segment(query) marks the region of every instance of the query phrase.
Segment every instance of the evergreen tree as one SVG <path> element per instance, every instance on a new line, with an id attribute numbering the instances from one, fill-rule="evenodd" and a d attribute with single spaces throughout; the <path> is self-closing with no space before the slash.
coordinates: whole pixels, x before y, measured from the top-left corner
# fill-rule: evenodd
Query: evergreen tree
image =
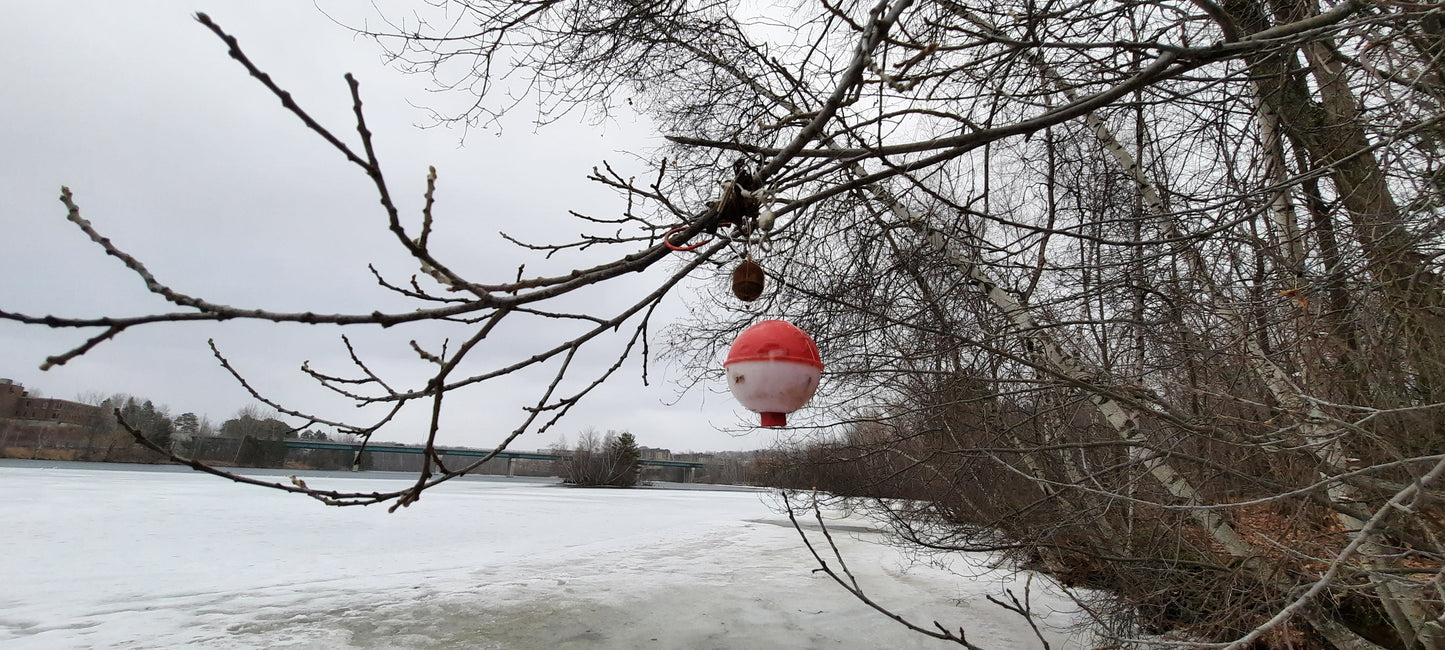
<path id="1" fill-rule="evenodd" d="M 220 430 L 221 437 L 238 438 L 252 437 L 263 440 L 282 440 L 291 433 L 291 427 L 275 418 L 258 419 L 248 414 L 244 414 L 239 417 L 228 420 L 221 425 Z"/>
<path id="2" fill-rule="evenodd" d="M 193 412 L 186 412 L 176 417 L 173 422 L 175 429 L 175 433 L 187 437 L 195 436 L 199 431 L 200 421 L 199 417 Z"/>
<path id="3" fill-rule="evenodd" d="M 157 408 L 150 399 L 140 402 L 133 397 L 127 397 L 121 408 L 121 416 L 125 422 L 143 434 L 154 443 L 162 447 L 169 447 L 175 429 L 165 407 Z"/>
<path id="4" fill-rule="evenodd" d="M 612 484 L 621 487 L 628 487 L 636 485 L 641 471 L 641 453 L 632 433 L 624 431 L 614 436 L 609 436 L 611 439 L 608 448 L 609 463 L 612 467 L 616 468 Z"/>

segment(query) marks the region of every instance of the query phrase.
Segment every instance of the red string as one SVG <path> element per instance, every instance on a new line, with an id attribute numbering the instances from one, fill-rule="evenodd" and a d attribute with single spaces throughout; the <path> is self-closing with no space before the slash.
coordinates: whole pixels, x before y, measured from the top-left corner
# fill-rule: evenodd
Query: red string
<path id="1" fill-rule="evenodd" d="M 710 243 L 711 239 L 707 240 L 688 246 L 681 246 L 675 245 L 670 241 L 670 237 L 674 234 L 687 229 L 687 226 L 681 226 L 671 230 L 664 234 L 663 241 L 668 248 L 675 251 L 690 251 Z"/>

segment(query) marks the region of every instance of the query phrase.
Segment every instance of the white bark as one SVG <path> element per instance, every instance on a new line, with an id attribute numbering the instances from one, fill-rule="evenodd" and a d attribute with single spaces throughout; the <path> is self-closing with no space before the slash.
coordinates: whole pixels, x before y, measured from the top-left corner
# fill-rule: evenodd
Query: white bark
<path id="1" fill-rule="evenodd" d="M 1328 425 L 1331 419 L 1312 401 L 1307 400 L 1282 369 L 1272 362 L 1250 332 L 1246 317 L 1228 305 L 1228 299 L 1213 280 L 1211 271 L 1196 248 L 1185 248 L 1184 256 L 1194 275 L 1207 287 L 1220 315 L 1234 323 L 1245 346 L 1251 367 L 1283 408 L 1302 418 L 1300 429 L 1302 440 L 1327 469 L 1346 470 L 1349 463 L 1336 435 Z M 1181 236 L 1167 212 L 1157 187 L 1144 173 L 1140 164 L 1097 116 L 1091 113 L 1086 120 L 1100 143 L 1122 169 L 1131 175 L 1144 201 L 1147 212 L 1165 226 L 1166 234 L 1172 238 Z M 1399 583 L 1372 573 L 1371 578 L 1386 610 L 1408 646 L 1413 647 L 1422 627 L 1430 618 L 1419 604 L 1420 587 Z M 1271 212 L 1286 234 L 1286 254 L 1292 263 L 1302 258 L 1298 248 L 1296 220 L 1285 189 L 1275 191 Z M 1261 101 L 1260 123 L 1268 154 L 1274 153 L 1270 146 L 1279 146 L 1273 113 Z M 1354 500 L 1353 490 L 1341 481 L 1332 481 L 1326 491 L 1332 502 L 1343 504 Z M 1367 540 L 1360 545 L 1360 554 L 1367 564 L 1378 566 L 1386 551 L 1374 542 Z M 1342 512 L 1337 512 L 1338 519 L 1347 530 L 1359 530 L 1364 522 Z M 1269 171 L 1283 179 L 1283 162 L 1270 154 Z M 1062 92 L 1072 100 L 1074 93 L 1063 87 Z M 1322 471 L 1321 476 L 1327 480 L 1331 477 Z"/>
<path id="2" fill-rule="evenodd" d="M 1084 385 L 1093 385 L 1098 375 L 1076 357 L 1068 353 L 1039 327 L 1029 310 L 995 282 L 971 256 L 954 245 L 945 234 L 932 227 L 884 189 L 875 186 L 867 189 L 898 218 L 917 232 L 978 288 L 1013 322 L 1032 345 L 1036 354 L 1060 375 Z M 1097 392 L 1092 392 L 1090 399 L 1110 426 L 1124 439 L 1142 450 L 1141 458 L 1146 469 L 1171 494 L 1192 506 L 1203 506 L 1204 502 L 1194 487 L 1156 452 L 1145 448 L 1148 444 L 1139 431 L 1137 414 L 1121 403 Z M 1260 554 L 1240 537 L 1213 509 L 1193 508 L 1188 512 L 1227 552 L 1236 557 L 1249 558 Z"/>
<path id="3" fill-rule="evenodd" d="M 1249 335 L 1247 320 L 1229 305 L 1226 297 L 1219 290 L 1206 263 L 1196 249 L 1185 248 L 1185 257 L 1196 277 L 1204 283 L 1222 316 L 1236 323 L 1254 370 L 1283 407 L 1303 418 L 1300 429 L 1304 441 L 1328 469 L 1346 469 L 1348 462 L 1336 437 L 1328 429 L 1329 417 L 1313 402 L 1306 399 L 1284 372 L 1267 357 L 1255 338 Z M 1266 177 L 1277 184 L 1271 202 L 1271 216 L 1282 231 L 1286 257 L 1294 272 L 1304 264 L 1295 210 L 1283 181 L 1286 173 L 1275 113 L 1261 100 L 1258 104 L 1260 130 L 1267 157 Z M 1408 646 L 1412 647 L 1420 640 L 1433 650 L 1440 648 L 1429 634 L 1419 634 L 1430 619 L 1419 603 L 1420 587 L 1399 584 L 1377 574 L 1370 576 L 1389 616 Z M 1147 213 L 1160 221 L 1171 238 L 1179 235 L 1157 188 L 1132 154 L 1124 148 L 1101 118 L 1090 112 L 1085 121 L 1101 145 L 1136 184 Z M 1051 65 L 1038 53 L 1028 53 L 1029 61 L 1071 101 L 1077 98 L 1072 89 L 1066 86 Z M 1134 419 L 1118 405 L 1100 404 L 1100 411 L 1127 437 L 1133 435 Z M 1232 529 L 1211 529 L 1220 543 L 1247 553 L 1247 547 Z M 1346 641 L 1353 641 L 1342 627 L 1325 622 L 1320 629 L 1337 645 L 1344 647 Z M 1326 490 L 1334 503 L 1344 503 L 1352 499 L 1351 488 L 1336 480 Z M 956 5 L 950 7 L 955 13 L 991 33 L 1000 34 L 991 23 Z M 1384 550 L 1368 539 L 1360 543 L 1360 553 L 1368 563 L 1377 563 Z M 1348 530 L 1359 530 L 1364 522 L 1341 512 L 1336 516 Z M 1168 488 L 1173 480 L 1168 469 L 1162 472 L 1151 466 L 1149 471 Z M 1306 47 L 1306 55 L 1318 69 L 1323 65 L 1319 51 Z M 1186 484 L 1173 494 L 1188 493 L 1191 489 Z"/>

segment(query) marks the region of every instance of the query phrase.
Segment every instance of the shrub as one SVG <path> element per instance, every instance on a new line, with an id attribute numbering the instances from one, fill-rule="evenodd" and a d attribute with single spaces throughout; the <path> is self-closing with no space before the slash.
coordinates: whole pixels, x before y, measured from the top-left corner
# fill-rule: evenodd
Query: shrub
<path id="1" fill-rule="evenodd" d="M 605 435 L 590 429 L 582 433 L 575 448 L 571 450 L 569 457 L 562 461 L 562 474 L 566 482 L 581 486 L 631 487 L 636 485 L 641 470 L 640 451 L 631 432 L 608 431 Z"/>

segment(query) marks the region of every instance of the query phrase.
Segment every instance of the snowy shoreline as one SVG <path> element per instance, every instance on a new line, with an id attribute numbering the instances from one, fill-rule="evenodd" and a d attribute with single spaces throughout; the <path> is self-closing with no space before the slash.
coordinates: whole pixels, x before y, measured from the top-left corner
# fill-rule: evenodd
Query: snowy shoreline
<path id="1" fill-rule="evenodd" d="M 692 648 L 938 647 L 938 642 L 909 632 L 863 605 L 818 573 L 797 535 L 766 492 L 672 490 L 570 490 L 518 479 L 469 480 L 444 484 L 411 507 L 390 515 L 380 508 L 326 508 L 311 500 L 156 466 L 77 468 L 66 463 L 0 463 L 0 489 L 12 497 L 0 503 L 0 542 L 13 551 L 0 556 L 6 590 L 0 594 L 0 643 L 13 648 L 103 647 L 482 648 Z M 970 641 L 988 648 L 1040 648 L 1023 621 L 982 599 L 1020 581 L 958 555 L 949 570 L 914 563 L 855 521 L 842 522 L 833 535 L 871 596 L 923 622 L 967 627 Z M 1034 578 L 1034 601 L 1053 648 L 1083 647 L 1085 642 L 1068 631 L 1076 606 Z M 306 480 L 394 483 L 410 476 L 317 476 Z"/>

